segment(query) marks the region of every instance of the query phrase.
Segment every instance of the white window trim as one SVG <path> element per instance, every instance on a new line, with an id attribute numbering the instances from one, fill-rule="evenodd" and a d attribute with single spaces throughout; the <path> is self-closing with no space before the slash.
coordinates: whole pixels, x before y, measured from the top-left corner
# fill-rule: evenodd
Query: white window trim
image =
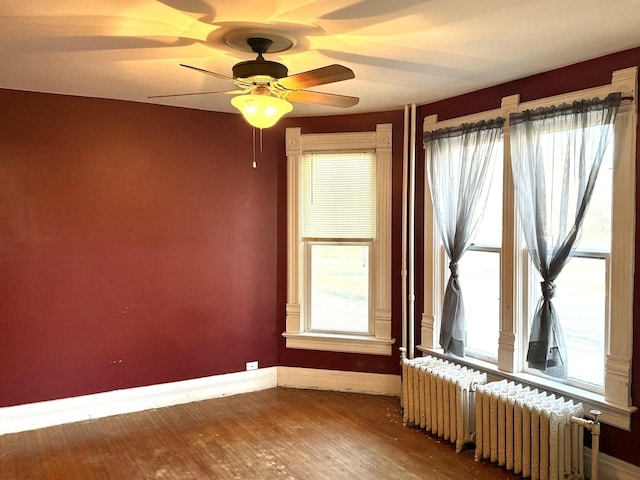
<path id="1" fill-rule="evenodd" d="M 391 355 L 395 339 L 391 338 L 391 224 L 392 124 L 378 124 L 374 132 L 356 132 L 321 134 L 302 134 L 300 128 L 286 128 L 287 179 L 287 284 L 286 331 L 282 334 L 286 339 L 287 348 L 384 355 Z M 300 224 L 300 168 L 302 155 L 306 153 L 340 151 L 374 150 L 376 154 L 376 238 L 372 261 L 373 289 L 373 331 L 371 335 L 338 334 L 311 332 L 306 330 L 304 317 L 301 313 L 304 268 Z"/>
<path id="2" fill-rule="evenodd" d="M 635 202 L 637 111 L 637 66 L 613 72 L 611 84 L 528 102 L 520 103 L 518 94 L 503 98 L 499 109 L 439 122 L 435 114 L 424 119 L 424 132 L 497 117 L 508 118 L 510 113 L 570 102 L 586 98 L 603 97 L 615 91 L 633 97 L 633 101 L 622 103 L 616 119 L 616 133 L 624 135 L 624 144 L 616 143 L 618 163 L 615 167 L 612 228 L 611 276 L 609 332 L 605 339 L 605 395 L 600 395 L 539 377 L 521 373 L 524 357 L 523 348 L 518 344 L 524 336 L 518 332 L 520 317 L 525 314 L 523 300 L 519 292 L 523 292 L 523 256 L 513 254 L 521 249 L 517 215 L 515 209 L 513 182 L 510 165 L 509 126 L 507 121 L 504 128 L 504 178 L 503 235 L 501 275 L 503 279 L 501 290 L 502 301 L 497 366 L 467 358 L 460 362 L 473 365 L 499 377 L 515 379 L 531 385 L 540 386 L 583 402 L 587 408 L 594 408 L 603 411 L 602 421 L 620 428 L 630 429 L 630 416 L 638 409 L 632 405 L 631 383 L 635 246 L 635 231 L 636 207 Z M 425 273 L 424 308 L 421 325 L 421 344 L 417 349 L 438 354 L 437 337 L 443 285 L 438 267 L 442 261 L 442 251 L 434 220 L 428 184 L 425 177 L 424 251 Z"/>

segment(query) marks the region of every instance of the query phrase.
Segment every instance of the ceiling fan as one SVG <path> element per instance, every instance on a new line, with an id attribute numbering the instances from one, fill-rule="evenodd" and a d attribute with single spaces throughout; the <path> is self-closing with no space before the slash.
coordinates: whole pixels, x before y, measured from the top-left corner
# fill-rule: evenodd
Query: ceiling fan
<path id="1" fill-rule="evenodd" d="M 346 108 L 356 105 L 360 99 L 356 97 L 311 91 L 307 88 L 355 78 L 353 71 L 345 66 L 335 64 L 289 76 L 287 67 L 281 63 L 265 60 L 263 56 L 273 44 L 273 39 L 254 36 L 246 39 L 246 44 L 258 55 L 256 59 L 238 63 L 232 67 L 233 77 L 231 77 L 186 64 L 180 64 L 180 66 L 235 83 L 238 89 L 231 90 L 149 96 L 148 98 L 160 98 L 219 93 L 237 95 L 230 102 L 239 109 L 249 123 L 258 128 L 267 128 L 276 123 L 279 118 L 293 109 L 289 101 Z"/>

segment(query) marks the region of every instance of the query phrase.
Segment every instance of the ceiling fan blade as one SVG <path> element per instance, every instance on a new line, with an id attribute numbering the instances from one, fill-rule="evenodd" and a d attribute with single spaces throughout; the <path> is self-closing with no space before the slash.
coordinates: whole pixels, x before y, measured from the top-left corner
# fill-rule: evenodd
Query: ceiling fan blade
<path id="1" fill-rule="evenodd" d="M 354 72 L 350 69 L 341 65 L 335 64 L 300 73 L 279 79 L 277 83 L 281 86 L 287 89 L 297 90 L 315 86 L 356 78 Z"/>
<path id="2" fill-rule="evenodd" d="M 184 64 L 180 64 L 180 66 L 188 68 L 209 75 L 225 80 L 233 82 L 235 82 L 234 78 L 230 77 L 210 71 L 197 67 Z"/>
<path id="3" fill-rule="evenodd" d="M 247 93 L 248 90 L 230 90 L 226 91 L 215 91 L 197 92 L 189 93 L 169 94 L 148 96 L 147 98 L 151 99 L 158 98 L 178 97 L 187 96 L 201 95 L 214 94 L 240 94 Z"/>
<path id="4" fill-rule="evenodd" d="M 302 90 L 289 92 L 285 97 L 289 101 L 339 107 L 346 108 L 356 105 L 359 101 L 359 97 L 355 97 L 317 92 Z"/>

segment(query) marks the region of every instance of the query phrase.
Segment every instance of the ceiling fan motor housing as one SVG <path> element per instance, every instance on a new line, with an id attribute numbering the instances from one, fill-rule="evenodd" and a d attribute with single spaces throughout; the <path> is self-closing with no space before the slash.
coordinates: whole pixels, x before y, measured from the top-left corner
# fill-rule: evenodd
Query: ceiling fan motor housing
<path id="1" fill-rule="evenodd" d="M 249 78 L 258 76 L 262 77 L 267 76 L 278 79 L 288 76 L 288 69 L 282 64 L 275 62 L 265 60 L 263 54 L 267 52 L 273 43 L 272 39 L 256 37 L 247 38 L 247 43 L 258 56 L 256 60 L 247 61 L 241 62 L 233 66 L 233 74 L 234 78 Z"/>
<path id="2" fill-rule="evenodd" d="M 288 76 L 288 69 L 282 64 L 262 59 L 258 59 L 254 60 L 241 62 L 233 66 L 233 78 L 250 78 L 256 76 L 269 76 L 278 79 Z"/>

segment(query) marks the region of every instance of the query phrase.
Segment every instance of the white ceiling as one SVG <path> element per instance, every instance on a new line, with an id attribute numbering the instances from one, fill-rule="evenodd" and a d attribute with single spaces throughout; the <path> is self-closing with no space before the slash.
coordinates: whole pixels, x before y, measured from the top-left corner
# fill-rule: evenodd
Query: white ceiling
<path id="1" fill-rule="evenodd" d="M 227 95 L 205 95 L 149 100 L 150 95 L 233 89 L 229 82 L 178 66 L 181 62 L 230 76 L 234 63 L 255 58 L 254 54 L 234 50 L 223 41 L 224 35 L 239 28 L 256 27 L 263 30 L 283 33 L 294 38 L 297 44 L 285 53 L 266 55 L 267 59 L 285 63 L 291 75 L 337 62 L 354 70 L 356 79 L 310 89 L 361 97 L 359 105 L 348 109 L 296 104 L 290 116 L 325 115 L 395 110 L 409 103 L 423 104 L 640 45 L 640 0 L 243 0 L 5 0 L 0 3 L 0 88 L 4 88 L 156 103 L 225 112 L 234 112 Z"/>

